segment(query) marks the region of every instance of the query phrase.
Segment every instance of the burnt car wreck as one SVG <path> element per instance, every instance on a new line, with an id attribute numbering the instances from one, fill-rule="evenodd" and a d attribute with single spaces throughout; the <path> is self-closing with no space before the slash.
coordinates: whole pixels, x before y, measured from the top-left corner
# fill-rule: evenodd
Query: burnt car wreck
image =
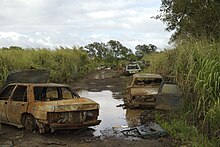
<path id="1" fill-rule="evenodd" d="M 99 110 L 99 104 L 89 99 L 80 97 L 76 92 L 67 85 L 51 83 L 45 83 L 45 78 L 37 78 L 37 75 L 42 75 L 47 76 L 49 75 L 42 70 L 34 71 L 24 71 L 26 77 L 23 81 L 21 77 L 16 80 L 16 76 L 24 75 L 18 72 L 11 75 L 7 78 L 5 83 L 3 87 L 0 92 L 0 122 L 16 126 L 19 128 L 25 127 L 24 128 L 29 131 L 33 131 L 38 129 L 40 133 L 43 133 L 50 130 L 52 132 L 59 129 L 75 129 L 82 128 L 90 126 L 99 125 L 102 120 L 98 120 Z M 30 77 L 34 75 L 31 79 Z"/>
<path id="2" fill-rule="evenodd" d="M 151 74 L 142 73 L 138 74 L 134 74 L 130 82 L 128 83 L 126 91 L 126 98 L 127 106 L 130 108 L 149 108 L 164 109 L 169 110 L 177 108 L 180 104 L 180 97 L 181 93 L 177 85 L 171 82 L 165 81 L 163 77 L 161 75 L 157 74 Z"/>

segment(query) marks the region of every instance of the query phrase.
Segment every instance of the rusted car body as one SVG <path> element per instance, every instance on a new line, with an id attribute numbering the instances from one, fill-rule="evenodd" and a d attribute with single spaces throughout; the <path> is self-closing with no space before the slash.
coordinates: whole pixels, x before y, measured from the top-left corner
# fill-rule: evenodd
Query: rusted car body
<path id="1" fill-rule="evenodd" d="M 160 87 L 161 82 L 163 81 L 163 77 L 161 75 L 155 74 L 150 74 L 140 73 L 138 74 L 134 74 L 132 79 L 128 85 L 127 88 L 126 93 L 127 103 L 129 106 L 130 107 L 154 107 L 156 98 L 155 97 L 158 93 L 158 91 Z"/>
<path id="2" fill-rule="evenodd" d="M 78 94 L 67 85 L 51 83 L 10 83 L 1 90 L 0 95 L 0 122 L 16 126 L 20 128 L 25 127 L 26 130 L 32 131 L 38 129 L 40 133 L 44 133 L 46 131 L 51 130 L 52 133 L 54 130 L 63 129 L 77 129 L 100 124 L 101 120 L 98 120 L 99 110 L 99 104 L 89 99 L 80 97 Z"/>
<path id="3" fill-rule="evenodd" d="M 180 103 L 180 97 L 181 93 L 180 90 L 177 85 L 171 82 L 164 81 L 163 77 L 161 75 L 157 74 L 149 74 L 142 73 L 138 74 L 134 74 L 132 78 L 132 79 L 128 85 L 126 90 L 126 94 L 127 104 L 129 108 L 146 108 L 144 107 L 150 108 L 163 109 L 170 110 L 179 107 Z"/>

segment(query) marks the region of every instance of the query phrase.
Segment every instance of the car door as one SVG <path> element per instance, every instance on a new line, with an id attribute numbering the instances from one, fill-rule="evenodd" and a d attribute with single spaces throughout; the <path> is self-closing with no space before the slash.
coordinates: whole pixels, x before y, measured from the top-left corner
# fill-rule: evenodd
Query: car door
<path id="1" fill-rule="evenodd" d="M 6 87 L 0 92 L 0 120 L 3 122 L 8 122 L 7 115 L 7 108 L 9 100 L 10 95 L 11 97 L 12 92 L 15 87 L 15 85 L 11 85 Z"/>
<path id="2" fill-rule="evenodd" d="M 156 97 L 155 108 L 158 109 L 170 110 L 175 109 L 179 107 L 181 103 L 181 92 L 178 86 L 172 82 L 163 82 L 160 87 L 158 93 Z"/>
<path id="3" fill-rule="evenodd" d="M 10 96 L 10 100 L 7 107 L 7 117 L 9 122 L 17 125 L 21 125 L 21 115 L 27 111 L 28 102 L 27 101 L 27 86 L 19 85 L 15 88 L 15 89 L 11 97 Z"/>

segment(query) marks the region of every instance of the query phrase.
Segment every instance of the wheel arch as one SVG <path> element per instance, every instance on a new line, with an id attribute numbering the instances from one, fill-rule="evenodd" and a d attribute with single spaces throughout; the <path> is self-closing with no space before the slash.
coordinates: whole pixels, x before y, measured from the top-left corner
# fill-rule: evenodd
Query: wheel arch
<path id="1" fill-rule="evenodd" d="M 35 118 L 32 114 L 25 112 L 24 113 L 23 112 L 21 116 L 21 120 L 20 120 L 22 125 L 24 126 L 25 117 L 28 115 L 30 115 L 34 118 Z"/>

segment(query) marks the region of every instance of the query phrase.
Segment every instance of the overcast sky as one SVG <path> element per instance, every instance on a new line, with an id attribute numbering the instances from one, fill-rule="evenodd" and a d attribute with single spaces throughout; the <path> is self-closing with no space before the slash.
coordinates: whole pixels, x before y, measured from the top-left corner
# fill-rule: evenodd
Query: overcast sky
<path id="1" fill-rule="evenodd" d="M 161 1 L 159 0 L 0 0 L 0 47 L 8 47 L 14 45 L 23 47 L 44 48 L 54 48 L 60 46 L 72 47 L 75 45 L 83 46 L 93 42 L 102 42 L 106 43 L 110 40 L 116 40 L 121 42 L 125 46 L 129 48 L 134 49 L 137 44 L 153 44 L 162 49 L 168 46 L 168 43 L 171 33 L 165 31 L 165 26 L 161 21 L 150 18 L 158 14 Z"/>

